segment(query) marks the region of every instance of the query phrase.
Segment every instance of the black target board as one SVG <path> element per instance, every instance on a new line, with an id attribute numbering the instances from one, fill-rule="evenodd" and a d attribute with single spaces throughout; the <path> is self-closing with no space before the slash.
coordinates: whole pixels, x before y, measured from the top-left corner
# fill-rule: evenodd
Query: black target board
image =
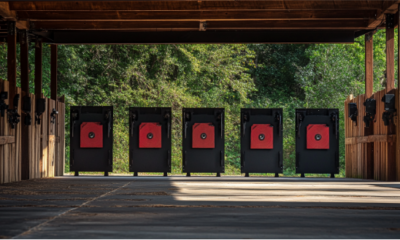
<path id="1" fill-rule="evenodd" d="M 339 109 L 296 109 L 296 121 L 295 125 L 296 129 L 296 173 L 300 173 L 303 178 L 305 173 L 324 174 L 331 174 L 331 177 L 339 173 Z"/>
<path id="2" fill-rule="evenodd" d="M 182 161 L 183 170 L 189 177 L 191 172 L 216 172 L 218 176 L 225 171 L 224 164 L 224 121 L 225 117 L 223 108 L 183 108 L 182 113 L 183 120 L 182 121 L 182 149 L 183 163 Z"/>
<path id="3" fill-rule="evenodd" d="M 279 173 L 283 173 L 283 153 L 282 120 L 282 109 L 241 109 L 241 172 L 249 176 L 249 173 L 275 173 L 277 177 Z"/>
<path id="4" fill-rule="evenodd" d="M 99 172 L 105 172 L 105 175 L 113 171 L 113 107 L 111 106 L 104 107 L 90 106 L 71 106 L 70 113 L 70 154 L 71 158 L 70 165 L 70 170 L 75 171 L 75 175 L 79 175 L 79 171 L 83 171 L 88 172 L 92 171 Z"/>
<path id="5" fill-rule="evenodd" d="M 129 110 L 129 162 L 130 170 L 136 177 L 138 172 L 163 172 L 166 177 L 168 172 L 171 172 L 171 119 L 172 115 L 171 108 L 158 108 L 136 107 L 131 107 Z"/>

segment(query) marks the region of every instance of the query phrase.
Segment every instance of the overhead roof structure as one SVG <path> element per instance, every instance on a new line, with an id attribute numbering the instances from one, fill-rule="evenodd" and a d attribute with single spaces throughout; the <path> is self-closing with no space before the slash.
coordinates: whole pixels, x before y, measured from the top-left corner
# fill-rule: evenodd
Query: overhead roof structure
<path id="1" fill-rule="evenodd" d="M 112 0 L 94 1 L 82 0 L 78 1 L 66 0 L 41 1 L 37 0 L 25 1 L 14 0 L 0 2 L 0 14 L 4 21 L 16 21 L 17 29 L 25 29 L 34 35 L 43 37 L 45 41 L 56 44 L 132 44 L 147 43 L 151 44 L 162 43 L 317 43 L 321 42 L 350 43 L 354 41 L 354 37 L 378 28 L 384 24 L 386 14 L 396 14 L 399 0 L 268 0 L 254 1 L 240 0 L 236 1 L 224 0 L 209 0 L 201 1 L 183 0 L 118 1 Z M 1 31 L 6 30 L 3 25 Z"/>

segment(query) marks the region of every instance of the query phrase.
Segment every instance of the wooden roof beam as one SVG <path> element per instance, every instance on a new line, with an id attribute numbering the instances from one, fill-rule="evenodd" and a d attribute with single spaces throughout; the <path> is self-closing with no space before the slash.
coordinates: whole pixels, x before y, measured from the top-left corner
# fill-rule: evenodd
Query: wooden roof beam
<path id="1" fill-rule="evenodd" d="M 385 18 L 385 14 L 395 14 L 398 10 L 398 6 L 400 2 L 400 1 L 396 1 L 389 6 L 383 11 L 379 14 L 378 14 L 376 18 L 372 20 L 370 20 L 369 27 L 374 29 L 380 27 L 380 25 L 384 22 Z"/>
<path id="2" fill-rule="evenodd" d="M 190 31 L 199 29 L 200 21 L 178 21 L 174 22 L 168 21 L 99 21 L 74 21 L 70 22 L 62 21 L 31 21 L 31 29 L 58 30 L 116 30 L 165 29 L 184 29 Z M 359 29 L 367 29 L 369 21 L 367 20 L 349 21 L 316 21 L 312 20 L 292 21 L 281 20 L 283 21 L 265 20 L 267 21 L 207 21 L 207 30 L 214 30 L 241 29 L 245 30 L 252 29 L 350 29 L 354 30 Z"/>
<path id="3" fill-rule="evenodd" d="M 208 43 L 221 44 L 225 43 L 229 44 L 242 43 L 299 43 L 303 44 L 310 43 L 354 43 L 354 31 L 350 30 L 292 30 L 288 31 L 282 30 L 246 31 L 204 31 L 182 32 L 173 32 L 169 31 L 163 32 L 146 32 L 116 31 L 97 31 L 54 31 L 52 43 L 57 44 L 186 44 L 193 44 Z"/>
<path id="4" fill-rule="evenodd" d="M 136 11 L 179 11 L 202 10 L 212 10 L 216 11 L 223 10 L 258 10 L 262 9 L 267 10 L 375 10 L 379 9 L 384 11 L 398 1 L 395 0 L 360 0 L 356 1 L 338 0 L 315 0 L 293 1 L 289 0 L 263 1 L 199 1 L 195 0 L 177 1 L 132 1 L 128 2 L 124 1 L 58 1 L 27 1 L 26 2 L 14 1 L 9 2 L 11 10 L 20 11 L 93 11 L 115 10 Z"/>
<path id="5" fill-rule="evenodd" d="M 141 21 L 161 20 L 168 21 L 194 20 L 198 21 L 203 20 L 352 20 L 375 19 L 377 15 L 377 10 L 363 10 L 357 11 L 341 10 L 335 11 L 323 10 L 319 11 L 315 10 L 304 11 L 295 10 L 291 11 L 140 11 L 136 12 L 130 11 L 79 11 L 75 12 L 67 11 L 21 11 L 17 12 L 20 19 L 26 19 L 46 21 L 52 21 L 56 20 L 67 21 L 81 21 L 85 20 L 108 21 L 122 21 L 127 20 L 132 21 L 136 20 Z"/>
<path id="6" fill-rule="evenodd" d="M 9 3 L 7 2 L 0 2 L 0 14 L 3 18 L 4 20 L 9 21 L 15 21 L 16 23 L 16 28 L 21 29 L 29 29 L 29 21 L 19 21 L 17 17 L 17 15 L 15 11 L 11 11 L 9 7 Z"/>

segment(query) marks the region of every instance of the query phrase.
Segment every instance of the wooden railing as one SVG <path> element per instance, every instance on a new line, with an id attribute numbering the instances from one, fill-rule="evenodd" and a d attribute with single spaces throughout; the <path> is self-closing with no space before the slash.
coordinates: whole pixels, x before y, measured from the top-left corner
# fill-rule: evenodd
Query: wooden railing
<path id="1" fill-rule="evenodd" d="M 16 129 L 11 129 L 7 119 L 7 112 L 0 120 L 0 184 L 12 182 L 21 181 L 24 171 L 28 172 L 28 179 L 58 176 L 64 175 L 65 149 L 64 133 L 65 123 L 65 103 L 46 98 L 46 110 L 41 116 L 40 125 L 35 123 L 35 117 L 36 99 L 34 94 L 28 94 L 31 98 L 31 108 L 32 124 L 29 126 L 23 126 L 28 128 L 29 142 L 29 146 L 24 146 L 21 142 L 22 133 L 21 130 L 24 114 L 21 110 L 22 99 L 25 94 L 17 87 L 17 93 L 21 95 L 18 107 L 18 112 L 21 116 L 21 122 L 17 125 Z M 59 113 L 54 124 L 50 122 L 50 113 L 54 107 Z M 8 92 L 8 81 L 0 81 L 0 91 L 4 91 Z M 29 159 L 27 164 L 22 163 L 22 151 L 27 151 Z M 8 104 L 8 100 L 5 100 L 6 104 Z"/>
<path id="2" fill-rule="evenodd" d="M 345 143 L 346 173 L 346 177 L 351 178 L 357 178 L 393 181 L 399 178 L 398 174 L 400 166 L 396 162 L 396 130 L 397 116 L 390 122 L 389 126 L 385 126 L 382 117 L 384 110 L 384 104 L 381 100 L 386 93 L 386 89 L 373 94 L 372 98 L 376 100 L 376 116 L 369 129 L 364 127 L 366 126 L 363 120 L 365 113 L 365 106 L 363 105 L 365 101 L 365 95 L 361 95 L 356 97 L 349 96 L 345 102 Z M 357 103 L 358 112 L 357 123 L 353 122 L 349 117 L 348 103 Z M 392 91 L 389 93 L 394 93 L 396 100 L 396 109 L 399 109 L 397 105 L 397 91 Z"/>

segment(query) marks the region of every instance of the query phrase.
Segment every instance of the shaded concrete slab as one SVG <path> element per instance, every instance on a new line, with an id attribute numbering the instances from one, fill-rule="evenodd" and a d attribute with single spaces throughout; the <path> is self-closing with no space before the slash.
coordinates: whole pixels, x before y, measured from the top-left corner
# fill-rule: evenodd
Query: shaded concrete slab
<path id="1" fill-rule="evenodd" d="M 309 178 L 217 177 L 90 177 L 86 176 L 76 177 L 69 176 L 26 181 L 19 183 L 0 185 L 0 236 L 22 238 L 400 238 L 400 184 L 396 182 L 383 182 L 349 179 Z"/>

